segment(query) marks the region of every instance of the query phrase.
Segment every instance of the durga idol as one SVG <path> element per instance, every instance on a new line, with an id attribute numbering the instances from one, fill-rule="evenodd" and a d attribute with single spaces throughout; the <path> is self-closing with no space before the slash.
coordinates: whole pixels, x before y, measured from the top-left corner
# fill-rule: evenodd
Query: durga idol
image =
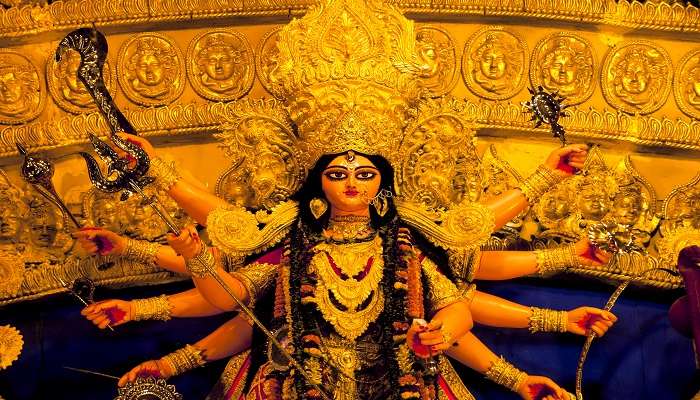
<path id="1" fill-rule="evenodd" d="M 158 359 L 144 362 L 123 376 L 121 384 L 140 375 L 172 376 L 215 359 L 232 356 L 232 372 L 210 398 L 263 400 L 302 399 L 376 400 L 383 399 L 473 399 L 453 369 L 448 358 L 467 365 L 527 399 L 568 399 L 570 395 L 548 378 L 525 373 L 489 350 L 471 331 L 474 322 L 505 328 L 528 328 L 533 332 L 605 333 L 616 319 L 611 313 L 587 306 L 563 312 L 523 306 L 476 290 L 475 279 L 503 280 L 530 274 L 549 274 L 583 263 L 604 263 L 609 256 L 592 248 L 587 239 L 558 248 L 529 252 L 481 251 L 490 234 L 516 216 L 545 191 L 583 166 L 588 148 L 579 144 L 555 150 L 523 185 L 483 204 L 467 201 L 436 205 L 420 201 L 407 190 L 417 175 L 434 173 L 417 167 L 420 155 L 441 150 L 453 164 L 462 153 L 475 150 L 456 100 L 447 98 L 433 99 L 423 90 L 413 24 L 392 6 L 373 1 L 329 0 L 310 8 L 306 16 L 287 25 L 279 34 L 277 68 L 269 73 L 277 101 L 241 101 L 231 125 L 220 137 L 254 168 L 255 158 L 268 150 L 283 155 L 290 179 L 279 179 L 276 194 L 289 192 L 267 211 L 253 212 L 215 197 L 158 156 L 147 140 L 129 135 L 123 137 L 139 145 L 151 156 L 151 176 L 194 220 L 207 227 L 209 245 L 191 225 L 178 236 L 170 235 L 166 246 L 126 238 L 104 229 L 77 232 L 82 247 L 97 254 L 96 237 L 107 238 L 114 246 L 100 254 L 127 257 L 190 275 L 196 288 L 179 294 L 130 301 L 108 300 L 87 307 L 82 313 L 100 328 L 136 320 L 202 316 L 237 310 L 239 305 L 211 274 L 217 274 L 274 334 L 282 349 L 278 348 L 242 313 L 200 341 Z M 461 149 L 449 148 L 461 140 Z M 350 20 L 355 28 L 344 30 Z"/>

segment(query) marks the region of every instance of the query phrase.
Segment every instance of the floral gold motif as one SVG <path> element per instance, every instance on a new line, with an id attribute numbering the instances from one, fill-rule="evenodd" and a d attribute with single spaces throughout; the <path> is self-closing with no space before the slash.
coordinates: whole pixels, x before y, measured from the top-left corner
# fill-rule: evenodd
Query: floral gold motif
<path id="1" fill-rule="evenodd" d="M 19 358 L 24 344 L 23 338 L 19 331 L 14 327 L 10 325 L 0 326 L 0 370 L 6 369 L 8 367 Z"/>
<path id="2" fill-rule="evenodd" d="M 28 58 L 16 52 L 8 50 L 0 50 L 0 124 L 20 124 L 36 118 L 42 111 L 46 95 L 40 75 L 37 69 Z"/>
<path id="3" fill-rule="evenodd" d="M 215 101 L 227 101 L 237 99 L 249 91 L 252 86 L 255 76 L 255 67 L 253 51 L 245 36 L 232 30 L 224 29 L 217 29 L 199 35 L 192 40 L 187 52 L 187 73 L 193 88 L 202 97 Z"/>
<path id="4" fill-rule="evenodd" d="M 95 111 L 97 108 L 93 99 L 83 83 L 78 78 L 78 70 L 81 60 L 80 56 L 75 50 L 68 50 L 65 54 L 60 62 L 56 62 L 52 54 L 48 59 L 46 65 L 46 78 L 48 87 L 52 97 L 58 106 L 70 113 L 77 114 Z M 105 84 L 108 90 L 113 86 L 116 81 L 115 71 L 109 63 L 105 62 L 102 70 Z M 116 96 L 116 91 L 112 91 L 112 96 Z"/>
<path id="5" fill-rule="evenodd" d="M 489 26 L 479 30 L 472 35 L 466 44 L 462 60 L 462 73 L 468 88 L 477 96 L 492 100 L 501 100 L 511 98 L 521 90 L 525 83 L 525 77 L 527 65 L 527 46 L 522 38 L 500 26 Z"/>
<path id="6" fill-rule="evenodd" d="M 674 92 L 677 104 L 682 111 L 692 118 L 696 119 L 700 119 L 700 49 L 696 49 L 683 57 L 679 63 L 676 70 L 674 80 Z"/>
<path id="7" fill-rule="evenodd" d="M 557 92 L 566 99 L 566 104 L 571 105 L 582 103 L 592 95 L 595 87 L 594 71 L 595 67 L 595 55 L 589 41 L 579 36 L 569 33 L 563 32 L 549 35 L 538 42 L 534 49 L 530 64 L 530 80 L 533 87 L 542 86 L 551 92 Z"/>
<path id="8" fill-rule="evenodd" d="M 457 53 L 457 49 L 454 41 L 449 32 L 442 28 L 435 26 L 428 25 L 419 27 L 416 31 L 417 50 L 420 57 L 425 68 L 421 71 L 420 78 L 423 82 L 423 86 L 427 88 L 432 96 L 441 96 L 448 93 L 455 87 L 458 78 Z"/>
<path id="9" fill-rule="evenodd" d="M 184 78 L 185 70 L 184 59 L 179 49 L 173 40 L 164 35 L 153 33 L 146 33 L 132 37 L 123 44 L 119 52 L 117 65 L 119 82 L 125 94 L 131 101 L 144 106 L 158 106 L 168 104 L 180 96 L 184 88 Z"/>
<path id="10" fill-rule="evenodd" d="M 662 208 L 663 221 L 661 225 L 661 232 L 663 236 L 668 236 L 674 231 L 681 228 L 687 228 L 700 229 L 700 174 L 697 174 L 691 181 L 686 184 L 678 186 L 671 191 L 664 201 Z"/>
<path id="11" fill-rule="evenodd" d="M 256 62 L 256 73 L 261 83 L 266 90 L 277 97 L 279 94 L 280 89 L 274 79 L 279 63 L 280 50 L 277 44 L 279 33 L 282 27 L 276 27 L 265 34 L 258 44 Z"/>
<path id="12" fill-rule="evenodd" d="M 646 41 L 633 41 L 622 43 L 610 50 L 607 55 L 601 73 L 601 83 L 604 95 L 609 104 L 618 109 L 631 114 L 646 114 L 656 111 L 665 103 L 671 89 L 673 72 L 670 57 L 664 49 L 652 42 Z"/>

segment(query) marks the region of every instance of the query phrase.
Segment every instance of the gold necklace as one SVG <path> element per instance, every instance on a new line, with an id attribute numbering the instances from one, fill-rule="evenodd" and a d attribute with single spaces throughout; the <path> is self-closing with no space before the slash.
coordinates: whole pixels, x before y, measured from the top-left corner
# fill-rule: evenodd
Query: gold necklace
<path id="1" fill-rule="evenodd" d="M 370 218 L 367 216 L 345 215 L 347 216 L 337 216 L 330 219 L 328 227 L 324 231 L 324 237 L 337 241 L 342 241 L 362 239 L 367 238 L 376 232 L 370 225 Z"/>

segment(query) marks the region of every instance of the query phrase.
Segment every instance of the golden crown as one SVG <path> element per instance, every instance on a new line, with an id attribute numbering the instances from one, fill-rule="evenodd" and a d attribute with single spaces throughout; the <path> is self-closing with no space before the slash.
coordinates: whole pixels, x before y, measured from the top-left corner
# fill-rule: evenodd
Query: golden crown
<path id="1" fill-rule="evenodd" d="M 438 71 L 451 68 L 451 60 L 425 56 L 421 49 L 430 48 L 430 35 L 419 35 L 412 21 L 404 17 L 396 7 L 374 0 L 322 0 L 301 18 L 294 20 L 277 32 L 276 51 L 265 59 L 262 71 L 266 87 L 275 97 L 275 101 L 239 100 L 229 116 L 230 122 L 218 136 L 229 154 L 237 158 L 236 181 L 248 181 L 254 195 L 253 206 L 269 206 L 281 202 L 280 193 L 294 193 L 308 172 L 322 155 L 343 153 L 352 150 L 359 153 L 384 156 L 394 168 L 397 179 L 396 194 L 404 193 L 429 206 L 447 206 L 470 196 L 466 175 L 479 177 L 472 169 L 479 165 L 474 151 L 472 122 L 467 120 L 464 102 L 448 97 L 440 97 L 434 82 Z M 269 185 L 269 170 L 277 171 L 276 185 Z"/>

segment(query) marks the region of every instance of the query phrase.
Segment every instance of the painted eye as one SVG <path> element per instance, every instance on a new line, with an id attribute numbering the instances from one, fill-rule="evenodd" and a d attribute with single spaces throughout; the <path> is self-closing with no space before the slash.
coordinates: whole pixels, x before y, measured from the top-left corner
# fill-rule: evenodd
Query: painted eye
<path id="1" fill-rule="evenodd" d="M 347 178 L 347 174 L 345 172 L 339 171 L 330 171 L 325 173 L 325 175 L 328 179 L 333 180 L 341 180 Z"/>
<path id="2" fill-rule="evenodd" d="M 377 174 L 375 172 L 371 171 L 361 171 L 356 174 L 356 176 L 357 178 L 363 180 L 370 180 L 374 178 Z"/>

